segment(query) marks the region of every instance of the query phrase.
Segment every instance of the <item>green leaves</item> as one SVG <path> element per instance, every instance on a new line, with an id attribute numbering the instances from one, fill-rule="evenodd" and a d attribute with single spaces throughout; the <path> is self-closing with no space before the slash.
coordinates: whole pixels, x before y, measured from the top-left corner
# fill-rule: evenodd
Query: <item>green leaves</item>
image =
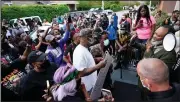
<path id="1" fill-rule="evenodd" d="M 61 15 L 65 13 L 69 12 L 68 6 L 66 5 L 30 5 L 26 6 L 3 6 L 2 9 L 2 19 L 6 19 L 8 20 L 16 18 L 24 17 L 33 16 L 40 16 L 41 19 L 48 19 L 46 20 L 51 21 L 52 18 L 56 16 L 54 15 Z"/>
<path id="2" fill-rule="evenodd" d="M 114 11 L 118 11 L 122 10 L 123 6 L 128 6 L 139 5 L 140 3 L 136 1 L 129 2 L 127 1 L 121 1 L 117 0 L 111 1 L 104 0 L 104 8 L 107 9 L 112 9 Z M 79 4 L 77 6 L 77 10 L 81 11 L 84 10 L 90 10 L 92 8 L 101 8 L 102 4 L 102 1 L 86 1 L 78 0 L 79 2 Z"/>
<path id="3" fill-rule="evenodd" d="M 168 17 L 167 13 L 163 12 L 162 11 L 161 16 L 157 21 L 156 19 L 156 28 L 155 29 L 159 28 L 161 26 L 162 22 L 164 22 L 169 16 Z M 154 13 L 151 15 L 155 16 L 156 12 L 152 12 Z"/>

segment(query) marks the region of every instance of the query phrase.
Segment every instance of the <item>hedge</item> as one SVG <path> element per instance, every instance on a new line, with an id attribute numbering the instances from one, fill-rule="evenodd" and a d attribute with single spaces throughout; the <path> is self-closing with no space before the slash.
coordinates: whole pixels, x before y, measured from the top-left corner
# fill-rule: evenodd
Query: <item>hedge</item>
<path id="1" fill-rule="evenodd" d="M 101 8 L 101 2 L 99 1 L 92 1 L 94 2 L 90 1 L 79 1 L 79 5 L 78 3 L 77 8 L 78 11 L 89 10 L 92 8 Z"/>
<path id="2" fill-rule="evenodd" d="M 104 8 L 106 9 L 110 9 L 114 11 L 114 12 L 119 11 L 121 11 L 123 8 L 123 6 L 128 6 L 139 5 L 140 3 L 139 2 L 135 2 L 135 1 L 130 3 L 130 5 L 128 2 L 118 1 L 104 1 Z M 84 10 L 90 10 L 92 8 L 101 8 L 102 2 L 103 1 L 79 1 L 79 4 L 77 6 L 77 10 L 81 10 L 79 11 Z"/>
<path id="3" fill-rule="evenodd" d="M 22 6 L 18 6 L 12 5 L 14 6 L 3 6 L 1 10 L 2 14 L 2 19 L 6 19 L 8 20 L 16 18 L 26 17 L 33 16 L 40 16 L 40 17 L 42 20 L 44 19 L 48 19 L 46 20 L 51 21 L 53 17 L 55 17 L 57 15 L 63 15 L 65 13 L 69 12 L 69 10 L 68 6 L 64 5 L 34 5 Z"/>

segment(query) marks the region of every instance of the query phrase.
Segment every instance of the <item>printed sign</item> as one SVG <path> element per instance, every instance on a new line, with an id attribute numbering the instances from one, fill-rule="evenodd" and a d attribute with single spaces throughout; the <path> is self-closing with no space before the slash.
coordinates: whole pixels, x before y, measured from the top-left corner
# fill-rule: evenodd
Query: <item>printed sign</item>
<path id="1" fill-rule="evenodd" d="M 106 54 L 105 58 L 107 61 L 107 63 L 104 69 L 103 67 L 99 72 L 97 80 L 95 85 L 92 91 L 90 96 L 92 100 L 96 100 L 99 99 L 100 95 L 101 97 L 101 90 L 103 86 L 107 73 L 111 64 L 113 60 L 113 59 L 107 51 Z"/>

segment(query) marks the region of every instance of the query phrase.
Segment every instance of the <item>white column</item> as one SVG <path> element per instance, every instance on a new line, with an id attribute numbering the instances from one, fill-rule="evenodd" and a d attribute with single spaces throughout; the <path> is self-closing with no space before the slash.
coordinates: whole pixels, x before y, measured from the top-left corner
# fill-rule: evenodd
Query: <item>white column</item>
<path id="1" fill-rule="evenodd" d="M 102 0 L 102 7 L 101 7 L 103 11 L 104 9 L 104 1 Z"/>
<path id="2" fill-rule="evenodd" d="M 75 10 L 77 10 L 77 7 L 75 3 Z"/>
<path id="3" fill-rule="evenodd" d="M 180 5 L 180 1 L 178 0 L 177 0 L 175 6 L 174 10 L 180 10 L 180 6 L 178 5 Z"/>

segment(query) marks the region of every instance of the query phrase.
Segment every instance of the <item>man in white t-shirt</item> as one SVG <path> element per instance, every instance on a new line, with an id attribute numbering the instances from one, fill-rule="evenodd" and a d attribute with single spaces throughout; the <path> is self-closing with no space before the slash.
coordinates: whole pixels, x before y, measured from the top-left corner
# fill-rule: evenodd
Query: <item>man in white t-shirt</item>
<path id="1" fill-rule="evenodd" d="M 97 78 L 97 71 L 95 71 L 101 68 L 104 68 L 105 66 L 105 62 L 106 64 L 105 60 L 104 60 L 100 62 L 96 65 L 94 59 L 92 55 L 89 51 L 88 48 L 91 44 L 92 40 L 92 31 L 90 29 L 86 28 L 87 29 L 82 29 L 80 32 L 80 43 L 75 49 L 73 55 L 73 64 L 75 68 L 79 71 L 82 76 L 86 76 L 81 78 L 82 83 L 84 83 L 87 91 L 90 93 L 96 82 Z"/>

